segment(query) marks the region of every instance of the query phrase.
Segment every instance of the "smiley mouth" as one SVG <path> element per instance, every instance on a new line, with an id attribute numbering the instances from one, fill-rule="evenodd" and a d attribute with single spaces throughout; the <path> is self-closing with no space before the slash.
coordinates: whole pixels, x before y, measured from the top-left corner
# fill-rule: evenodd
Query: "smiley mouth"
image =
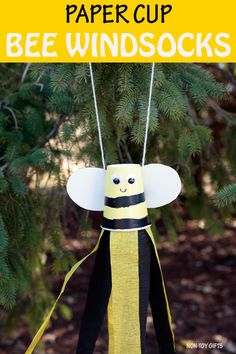
<path id="1" fill-rule="evenodd" d="M 120 191 L 124 193 L 125 191 L 126 193 L 127 189 L 120 189 Z"/>

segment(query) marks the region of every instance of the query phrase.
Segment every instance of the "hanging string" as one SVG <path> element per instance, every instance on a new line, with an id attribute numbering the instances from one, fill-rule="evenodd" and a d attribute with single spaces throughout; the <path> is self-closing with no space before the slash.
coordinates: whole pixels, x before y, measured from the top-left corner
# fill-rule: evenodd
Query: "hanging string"
<path id="1" fill-rule="evenodd" d="M 152 63 L 151 72 L 150 86 L 149 93 L 148 106 L 146 120 L 145 136 L 144 141 L 143 154 L 142 161 L 142 165 L 143 167 L 145 163 L 146 151 L 147 144 L 148 132 L 150 121 L 150 114 L 151 104 L 153 89 L 154 75 L 155 67 L 155 63 Z"/>
<path id="2" fill-rule="evenodd" d="M 105 158 L 104 155 L 104 151 L 101 132 L 100 120 L 98 110 L 96 94 L 94 81 L 92 65 L 93 64 L 89 63 L 89 67 L 91 80 L 93 95 L 95 111 L 97 124 L 99 140 L 100 149 L 101 153 L 102 164 L 104 169 L 106 168 Z M 148 133 L 150 121 L 150 114 L 152 97 L 155 67 L 155 63 L 152 63 L 151 72 L 150 84 L 149 93 L 148 106 L 147 110 L 146 123 L 145 132 L 144 143 L 142 161 L 142 166 L 144 166 L 145 162 L 147 143 Z"/>
<path id="3" fill-rule="evenodd" d="M 103 144 L 102 139 L 100 122 L 98 110 L 96 94 L 94 81 L 92 65 L 93 64 L 89 63 L 89 67 L 91 80 L 93 95 L 95 111 L 97 124 L 99 140 L 100 149 L 101 153 L 102 164 L 104 169 L 106 168 L 106 164 L 105 162 Z"/>

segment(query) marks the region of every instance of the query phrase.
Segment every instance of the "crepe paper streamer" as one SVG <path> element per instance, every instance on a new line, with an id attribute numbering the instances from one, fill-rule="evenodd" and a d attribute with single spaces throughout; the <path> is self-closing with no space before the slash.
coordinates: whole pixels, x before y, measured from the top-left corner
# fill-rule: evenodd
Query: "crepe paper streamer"
<path id="1" fill-rule="evenodd" d="M 74 265 L 66 275 L 60 292 L 57 298 L 46 317 L 39 329 L 35 335 L 30 345 L 25 352 L 25 354 L 31 354 L 37 345 L 41 338 L 49 323 L 51 317 L 55 309 L 58 302 L 63 294 L 65 289 L 68 282 L 72 276 L 84 261 L 91 255 L 95 252 L 96 252 L 99 246 L 100 241 L 103 234 L 103 230 L 100 235 L 99 239 L 96 245 L 92 251 L 87 255 L 79 261 L 76 263 Z"/>
<path id="2" fill-rule="evenodd" d="M 108 310 L 109 342 L 109 353 L 119 353 L 140 354 L 145 352 L 146 326 L 148 303 L 150 299 L 154 322 L 155 329 L 158 336 L 158 342 L 162 353 L 174 353 L 174 335 L 171 326 L 171 317 L 164 282 L 152 233 L 150 227 L 144 230 L 124 232 L 111 232 L 110 237 L 110 250 L 112 274 L 112 287 L 109 301 Z M 79 349 L 76 353 L 80 353 Z"/>
<path id="3" fill-rule="evenodd" d="M 109 353 L 140 353 L 141 343 L 140 331 L 139 312 L 139 269 L 138 264 L 139 260 L 137 231 L 123 232 L 110 232 L 110 250 L 112 277 L 112 285 L 108 308 L 109 342 Z"/>

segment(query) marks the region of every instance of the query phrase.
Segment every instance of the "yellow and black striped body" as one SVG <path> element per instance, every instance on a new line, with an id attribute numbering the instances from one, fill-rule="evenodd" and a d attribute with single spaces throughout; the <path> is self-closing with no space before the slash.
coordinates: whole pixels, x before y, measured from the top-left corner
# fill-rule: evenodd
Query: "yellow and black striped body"
<path id="1" fill-rule="evenodd" d="M 145 199 L 144 193 L 140 193 L 132 196 L 126 196 L 114 198 L 105 197 L 104 215 L 103 219 L 102 228 L 108 230 L 132 230 L 146 228 L 149 224 Z"/>
<path id="2" fill-rule="evenodd" d="M 77 354 L 93 354 L 95 342 L 108 304 L 109 354 L 144 354 L 145 350 L 146 324 L 148 303 L 150 302 L 153 314 L 154 324 L 161 354 L 174 354 L 174 339 L 171 327 L 171 318 L 163 279 L 156 249 L 148 218 L 140 165 L 110 165 L 107 170 L 106 179 L 105 202 L 102 226 L 104 232 L 98 254 L 98 260 L 95 265 L 88 295 L 88 299 L 82 324 L 77 350 Z"/>
<path id="3" fill-rule="evenodd" d="M 131 354 L 140 354 L 145 345 L 145 326 L 142 322 L 146 322 L 148 299 L 144 300 L 142 306 L 140 306 L 139 256 L 140 248 L 138 230 L 144 229 L 148 227 L 149 223 L 140 166 L 138 165 L 115 165 L 108 166 L 106 178 L 106 186 L 102 228 L 106 230 L 110 230 L 110 246 L 111 283 L 112 285 L 108 308 L 109 346 L 109 354 L 119 354 L 124 353 Z M 130 184 L 129 181 L 130 176 L 134 179 L 134 183 Z M 119 183 L 114 183 L 114 178 L 119 179 Z M 140 321 L 140 315 L 143 311 L 142 321 Z"/>
<path id="4" fill-rule="evenodd" d="M 148 214 L 145 199 L 143 183 L 140 165 L 132 164 L 125 165 L 112 165 L 108 166 L 106 176 L 105 200 L 104 205 L 102 229 L 113 231 L 136 230 L 145 228 L 149 226 Z"/>

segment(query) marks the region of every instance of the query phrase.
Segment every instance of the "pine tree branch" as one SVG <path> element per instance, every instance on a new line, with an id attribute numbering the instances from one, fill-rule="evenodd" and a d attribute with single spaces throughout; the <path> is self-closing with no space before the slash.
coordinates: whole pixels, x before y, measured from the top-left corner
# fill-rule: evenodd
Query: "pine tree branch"
<path id="1" fill-rule="evenodd" d="M 23 72 L 21 79 L 20 84 L 23 84 L 25 80 L 26 76 L 27 75 L 31 65 L 33 64 L 31 63 L 27 63 Z M 36 81 L 31 84 L 37 86 L 41 89 L 39 90 L 42 91 L 44 87 L 44 84 L 42 83 L 40 83 L 41 77 L 43 76 L 44 72 L 41 72 Z"/>
<path id="2" fill-rule="evenodd" d="M 124 160 L 123 155 L 121 149 L 120 142 L 120 138 L 118 138 L 117 141 L 117 147 L 119 158 L 121 163 L 124 163 Z"/>
<path id="3" fill-rule="evenodd" d="M 19 128 L 18 123 L 14 110 L 10 107 L 4 102 L 0 102 L 0 108 L 1 108 L 10 112 L 14 122 L 15 128 L 15 130 L 18 130 Z M 1 173 L 2 172 L 9 166 L 9 163 L 5 163 L 0 169 Z M 13 156 L 15 152 L 15 148 L 14 148 L 12 153 L 11 155 Z M 1 158 L 0 156 L 0 161 L 5 159 L 4 158 L 3 155 Z"/>
<path id="4" fill-rule="evenodd" d="M 236 183 L 232 183 L 234 184 L 230 184 L 222 189 L 213 197 L 213 201 L 216 206 L 219 207 L 224 207 L 235 202 L 236 202 Z"/>
<path id="5" fill-rule="evenodd" d="M 62 124 L 69 120 L 69 117 L 64 115 L 61 115 L 59 119 L 51 130 L 42 142 L 34 147 L 32 150 L 32 152 L 33 152 L 39 149 L 44 147 L 49 141 L 57 135 L 58 131 Z M 1 166 L 0 171 L 2 172 L 9 167 L 10 163 L 11 162 L 8 162 Z"/>
<path id="6" fill-rule="evenodd" d="M 67 117 L 69 116 L 61 115 L 59 119 L 56 123 L 52 129 L 41 143 L 35 146 L 32 150 L 33 151 L 34 151 L 45 146 L 49 141 L 57 135 L 58 131 L 62 124 L 63 124 L 70 119 Z"/>
<path id="7" fill-rule="evenodd" d="M 5 169 L 9 167 L 10 163 L 5 163 L 2 167 L 1 165 L 0 171 L 3 172 Z"/>
<path id="8" fill-rule="evenodd" d="M 133 163 L 133 161 L 128 149 L 128 147 L 125 140 L 124 139 L 120 139 L 121 146 L 123 147 L 124 151 L 129 162 L 129 163 Z"/>
<path id="9" fill-rule="evenodd" d="M 16 131 L 17 130 L 19 129 L 19 128 L 16 116 L 14 112 L 13 108 L 9 107 L 8 104 L 7 104 L 4 102 L 0 102 L 0 108 L 4 110 L 6 110 L 11 113 L 11 115 L 13 119 Z"/>
<path id="10" fill-rule="evenodd" d="M 31 63 L 27 63 L 24 69 L 21 79 L 21 84 L 24 82 L 27 74 L 31 65 Z"/>
<path id="11" fill-rule="evenodd" d="M 234 113 L 229 112 L 225 110 L 221 107 L 214 101 L 210 99 L 209 100 L 208 102 L 210 107 L 217 113 L 221 116 L 222 116 L 231 124 L 235 125 L 234 118 L 236 118 L 236 114 Z"/>
<path id="12" fill-rule="evenodd" d="M 34 84 L 35 85 L 39 87 L 40 87 L 40 91 L 42 91 L 44 87 L 44 84 L 42 83 L 40 83 L 40 81 L 43 75 L 43 71 L 39 76 Z"/>

